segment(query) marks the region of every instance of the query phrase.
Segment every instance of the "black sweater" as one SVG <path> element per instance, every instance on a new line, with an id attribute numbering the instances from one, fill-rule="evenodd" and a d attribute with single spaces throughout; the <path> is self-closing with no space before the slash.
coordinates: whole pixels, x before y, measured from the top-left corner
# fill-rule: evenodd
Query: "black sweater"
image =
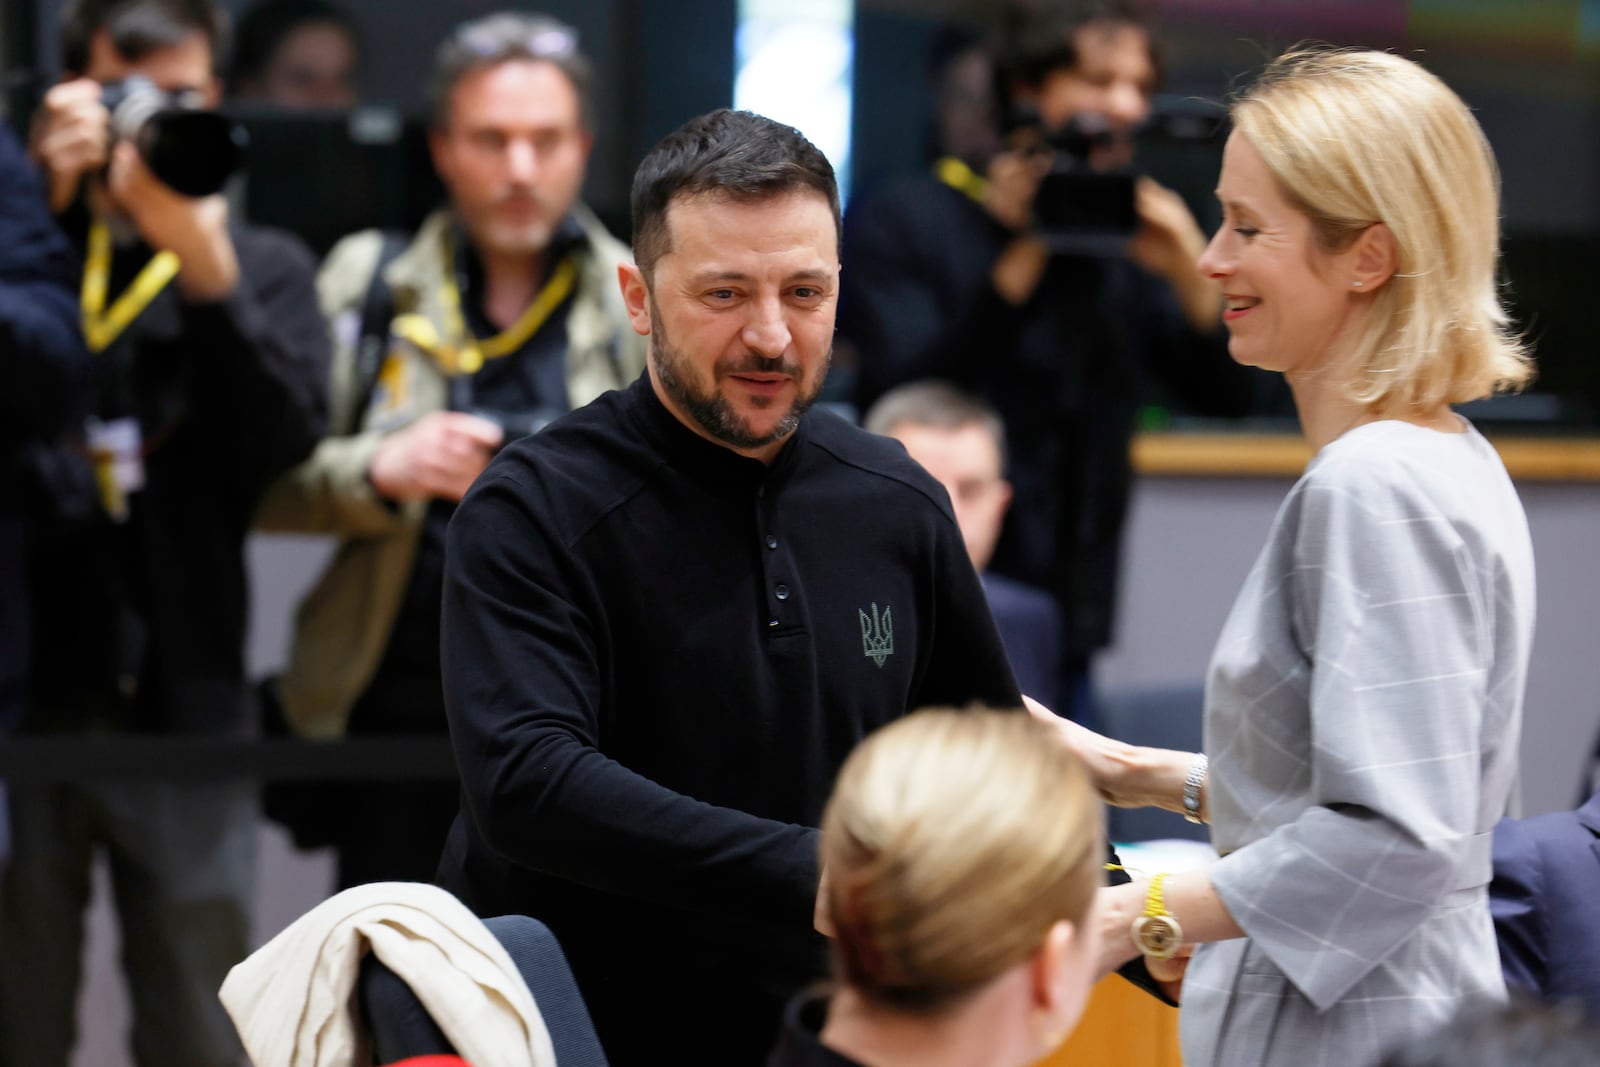
<path id="1" fill-rule="evenodd" d="M 270 479 L 308 454 L 325 429 L 329 338 L 314 289 L 314 263 L 303 246 L 289 235 L 238 224 L 229 227 L 241 269 L 239 287 L 225 300 L 200 303 L 186 301 L 174 280 L 109 348 L 94 357 L 96 414 L 103 418 L 137 417 L 143 439 L 146 487 L 130 495 L 127 522 L 111 523 L 98 505 L 81 438 L 67 439 L 40 460 L 41 501 L 29 567 L 34 592 L 32 686 L 27 725 L 36 730 L 76 729 L 92 723 L 142 730 L 239 734 L 255 729 L 243 675 L 248 589 L 243 547 L 257 499 Z M 152 254 L 141 244 L 115 251 L 108 291 L 114 300 Z M 65 223 L 81 250 L 87 221 L 79 211 Z"/>
<path id="2" fill-rule="evenodd" d="M 781 998 L 821 966 L 811 917 L 818 879 L 815 829 L 839 764 L 866 733 L 918 706 L 979 701 L 1015 707 L 1019 695 L 944 493 L 899 447 L 821 411 L 809 413 L 770 468 L 703 439 L 675 421 L 643 378 L 503 450 L 462 503 L 449 531 L 442 645 L 446 703 L 467 807 L 441 862 L 441 881 L 481 914 L 524 912 L 546 921 L 565 945 L 615 1063 L 618 1045 L 611 1018 L 637 1018 L 638 1004 L 621 1005 L 647 987 L 656 1006 L 676 995 L 715 999 L 690 972 L 770 992 L 771 1012 L 745 1062 L 759 1062 L 776 1027 Z"/>

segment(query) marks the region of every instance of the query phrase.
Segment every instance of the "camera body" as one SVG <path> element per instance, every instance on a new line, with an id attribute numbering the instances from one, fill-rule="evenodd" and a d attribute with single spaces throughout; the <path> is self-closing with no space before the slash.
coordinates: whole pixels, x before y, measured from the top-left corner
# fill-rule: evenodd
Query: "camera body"
<path id="1" fill-rule="evenodd" d="M 203 107 L 193 91 L 167 92 L 144 77 L 132 76 L 121 82 L 103 85 L 101 99 L 109 113 L 112 138 L 131 142 L 153 174 L 176 192 L 192 198 L 216 194 L 243 162 L 247 138 L 242 128 L 225 116 Z"/>
<path id="2" fill-rule="evenodd" d="M 1111 257 L 1121 254 L 1140 226 L 1136 203 L 1136 184 L 1141 172 L 1133 165 L 1105 167 L 1095 165 L 1096 155 L 1133 156 L 1138 148 L 1182 149 L 1219 144 L 1227 115 L 1221 107 L 1194 100 L 1157 97 L 1149 118 L 1135 131 L 1115 131 L 1099 115 L 1080 115 L 1060 128 L 1046 129 L 1035 114 L 1025 109 L 1013 116 L 1010 142 L 1027 150 L 1049 153 L 1050 165 L 1039 186 L 1033 203 L 1034 233 L 1055 253 Z M 1115 152 L 1119 144 L 1129 142 L 1129 151 Z"/>

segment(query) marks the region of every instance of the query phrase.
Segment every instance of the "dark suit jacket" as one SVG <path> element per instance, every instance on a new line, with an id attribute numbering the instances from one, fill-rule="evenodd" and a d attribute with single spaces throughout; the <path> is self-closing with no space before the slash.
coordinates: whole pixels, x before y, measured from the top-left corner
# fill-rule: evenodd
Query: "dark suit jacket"
<path id="1" fill-rule="evenodd" d="M 1494 831 L 1494 880 L 1491 887 L 1491 905 L 1505 978 L 1510 989 L 1546 1000 L 1579 1000 L 1591 1016 L 1600 1019 L 1600 796 L 1599 792 L 1575 812 L 1559 812 L 1518 820 L 1503 820 Z"/>
<path id="2" fill-rule="evenodd" d="M 989 606 L 1021 691 L 1053 710 L 1062 712 L 1062 671 L 1061 660 L 1064 634 L 1059 607 L 1052 596 L 1043 590 L 991 572 L 984 572 L 981 577 Z"/>

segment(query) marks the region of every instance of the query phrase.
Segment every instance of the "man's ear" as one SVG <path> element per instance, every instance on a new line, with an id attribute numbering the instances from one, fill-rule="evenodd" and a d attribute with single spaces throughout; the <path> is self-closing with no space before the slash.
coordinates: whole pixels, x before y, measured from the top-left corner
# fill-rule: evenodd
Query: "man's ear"
<path id="1" fill-rule="evenodd" d="M 1351 250 L 1351 262 L 1353 266 L 1351 277 L 1351 287 L 1358 292 L 1374 292 L 1389 281 L 1397 270 L 1398 253 L 1392 232 L 1384 223 L 1378 222 L 1368 226 L 1357 239 L 1355 245 Z"/>
<path id="2" fill-rule="evenodd" d="M 205 109 L 216 109 L 222 101 L 224 85 L 222 80 L 218 77 L 213 75 L 202 90 L 202 97 Z"/>
<path id="3" fill-rule="evenodd" d="M 642 336 L 649 336 L 652 328 L 648 285 L 640 268 L 632 263 L 623 263 L 618 265 L 618 278 L 630 322 L 635 332 Z"/>
<path id="4" fill-rule="evenodd" d="M 1008 481 L 1003 479 L 999 481 L 996 492 L 1000 495 L 1000 504 L 998 510 L 999 516 L 1003 518 L 1009 508 L 1014 496 L 1014 490 L 1012 484 Z"/>

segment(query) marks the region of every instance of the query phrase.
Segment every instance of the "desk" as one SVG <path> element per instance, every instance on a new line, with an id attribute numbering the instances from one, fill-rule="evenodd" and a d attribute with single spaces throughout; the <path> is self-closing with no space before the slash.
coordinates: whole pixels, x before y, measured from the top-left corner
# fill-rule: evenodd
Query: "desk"
<path id="1" fill-rule="evenodd" d="M 1036 1067 L 1087 1067 L 1098 1064 L 1133 1065 L 1140 1067 L 1182 1067 L 1178 1038 L 1178 1009 L 1167 1006 L 1119 976 L 1113 975 L 1096 984 L 1079 1025 L 1060 1049 L 1040 1062 Z"/>
<path id="2" fill-rule="evenodd" d="M 1134 470 L 1143 475 L 1249 477 L 1298 477 L 1311 457 L 1310 448 L 1299 434 L 1218 433 L 1173 431 L 1136 434 L 1130 451 Z M 1502 434 L 1489 436 L 1514 480 L 1521 482 L 1600 482 L 1600 438 L 1531 437 Z"/>

